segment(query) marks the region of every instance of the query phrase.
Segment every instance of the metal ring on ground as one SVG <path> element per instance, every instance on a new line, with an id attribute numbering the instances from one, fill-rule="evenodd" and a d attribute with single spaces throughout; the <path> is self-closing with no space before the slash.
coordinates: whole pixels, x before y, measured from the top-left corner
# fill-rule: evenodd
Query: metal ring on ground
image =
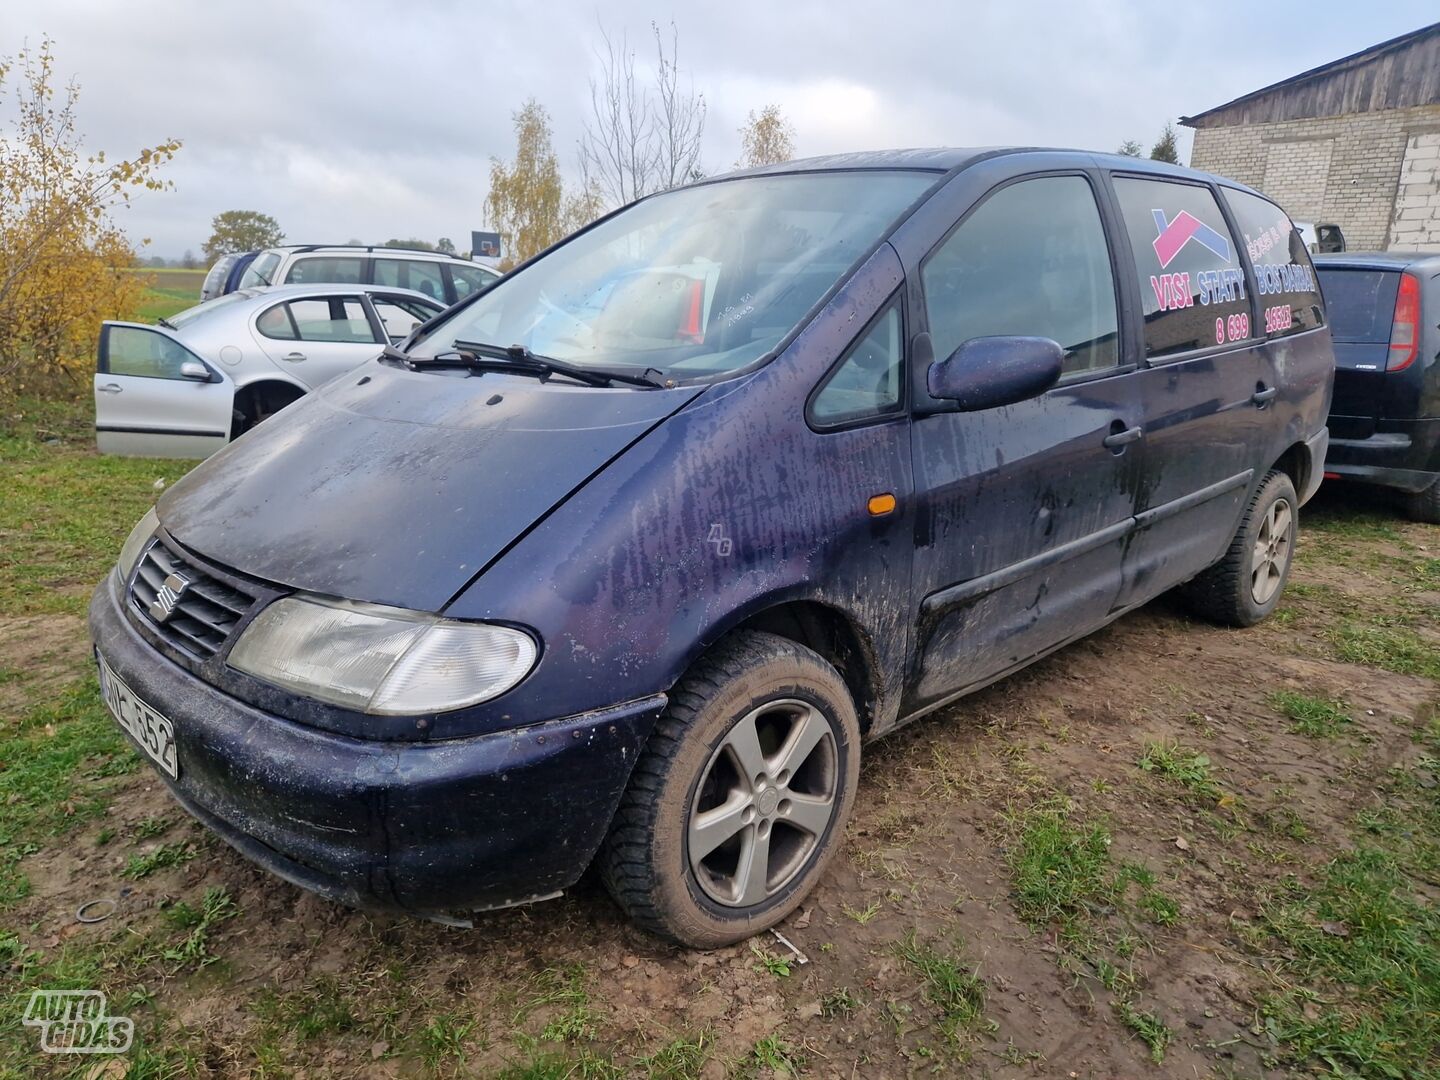
<path id="1" fill-rule="evenodd" d="M 75 916 L 78 922 L 89 924 L 101 922 L 112 916 L 116 909 L 116 900 L 108 898 L 100 898 L 86 903 L 76 910 Z M 102 914 L 96 915 L 86 913 L 101 905 L 110 905 Z"/>

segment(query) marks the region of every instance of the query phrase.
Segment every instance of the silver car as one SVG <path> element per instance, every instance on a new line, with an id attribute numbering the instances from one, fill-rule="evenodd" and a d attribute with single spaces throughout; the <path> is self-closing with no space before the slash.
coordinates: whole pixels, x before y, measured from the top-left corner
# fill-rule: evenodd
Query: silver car
<path id="1" fill-rule="evenodd" d="M 108 321 L 101 326 L 94 386 L 97 446 L 101 453 L 137 456 L 202 458 L 315 387 L 377 355 L 386 343 L 400 343 L 416 326 L 443 310 L 441 302 L 411 290 L 337 285 L 244 289 L 191 308 L 155 325 Z"/>

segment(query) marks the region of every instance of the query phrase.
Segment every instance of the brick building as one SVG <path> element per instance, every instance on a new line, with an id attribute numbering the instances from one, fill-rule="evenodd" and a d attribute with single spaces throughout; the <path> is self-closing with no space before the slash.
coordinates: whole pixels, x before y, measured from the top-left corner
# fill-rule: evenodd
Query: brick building
<path id="1" fill-rule="evenodd" d="M 1275 199 L 1296 219 L 1340 224 L 1350 250 L 1440 250 L 1440 22 L 1300 74 L 1180 121 L 1196 131 L 1190 165 L 1243 181 Z"/>

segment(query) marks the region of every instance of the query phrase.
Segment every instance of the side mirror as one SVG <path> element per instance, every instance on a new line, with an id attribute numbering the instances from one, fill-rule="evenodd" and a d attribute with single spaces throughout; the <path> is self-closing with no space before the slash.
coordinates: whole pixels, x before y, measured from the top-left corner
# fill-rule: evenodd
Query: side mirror
<path id="1" fill-rule="evenodd" d="M 946 359 L 932 363 L 927 372 L 927 390 L 932 397 L 956 402 L 960 411 L 980 411 L 1034 398 L 1051 387 L 1060 379 L 1065 354 L 1063 348 L 1051 339 L 1021 336 L 977 337 L 964 342 Z"/>
<path id="2" fill-rule="evenodd" d="M 202 364 L 195 361 L 186 361 L 181 364 L 180 371 L 181 378 L 202 382 L 211 382 L 211 372 Z"/>

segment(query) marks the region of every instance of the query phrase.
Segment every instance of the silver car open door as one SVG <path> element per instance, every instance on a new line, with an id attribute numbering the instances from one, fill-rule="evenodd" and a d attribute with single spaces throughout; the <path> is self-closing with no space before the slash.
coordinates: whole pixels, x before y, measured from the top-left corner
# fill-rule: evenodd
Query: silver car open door
<path id="1" fill-rule="evenodd" d="M 102 454 L 203 459 L 229 442 L 235 386 L 228 376 L 196 355 L 163 329 L 140 324 L 107 322 L 101 328 L 94 388 L 97 447 Z"/>

